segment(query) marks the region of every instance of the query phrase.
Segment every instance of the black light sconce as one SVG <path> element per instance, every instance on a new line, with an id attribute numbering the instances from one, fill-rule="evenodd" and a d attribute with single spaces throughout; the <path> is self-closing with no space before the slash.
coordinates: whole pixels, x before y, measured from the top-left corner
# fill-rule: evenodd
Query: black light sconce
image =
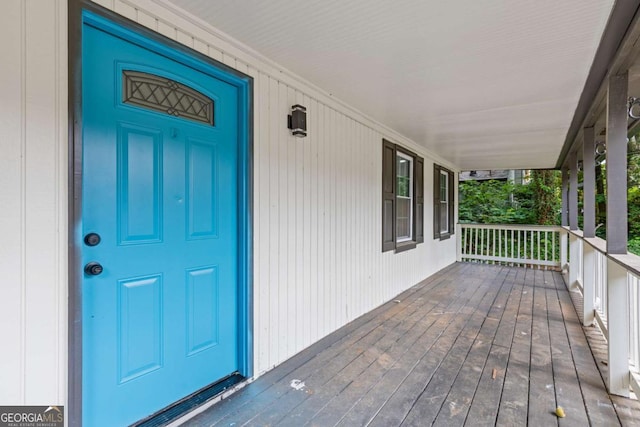
<path id="1" fill-rule="evenodd" d="M 603 141 L 599 141 L 601 142 L 597 142 L 595 146 L 595 154 L 598 156 L 604 155 L 606 152 L 606 143 Z"/>
<path id="2" fill-rule="evenodd" d="M 307 137 L 306 112 L 306 107 L 296 104 L 291 107 L 291 113 L 288 117 L 288 128 L 291 129 L 293 135 L 297 137 Z"/>
<path id="3" fill-rule="evenodd" d="M 583 169 L 583 160 L 578 160 L 577 165 L 577 169 L 578 171 L 582 171 Z"/>

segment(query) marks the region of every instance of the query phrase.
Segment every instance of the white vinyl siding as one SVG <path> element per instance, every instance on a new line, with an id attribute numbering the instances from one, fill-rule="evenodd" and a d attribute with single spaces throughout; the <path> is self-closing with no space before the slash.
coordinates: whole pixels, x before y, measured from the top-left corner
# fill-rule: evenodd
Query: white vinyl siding
<path id="1" fill-rule="evenodd" d="M 37 1 L 3 0 L 0 16 L 0 83 L 0 215 L 0 334 L 2 341 L 2 353 L 0 367 L 0 401 L 2 405 L 66 405 L 67 381 L 67 178 L 68 168 L 67 157 L 68 143 L 67 120 L 67 17 L 66 0 Z"/>
<path id="2" fill-rule="evenodd" d="M 98 3 L 254 78 L 253 221 L 254 270 L 253 275 L 255 375 L 260 375 L 326 335 L 455 261 L 455 241 L 429 241 L 413 250 L 397 254 L 380 252 L 381 230 L 381 156 L 379 145 L 382 138 L 392 139 L 425 157 L 425 166 L 444 160 L 428 154 L 424 149 L 237 42 L 169 4 L 152 0 L 123 1 L 103 0 Z M 0 181 L 2 185 L 0 223 L 0 273 L 0 323 L 5 347 L 0 372 L 0 400 L 5 404 L 67 404 L 68 222 L 67 39 L 67 5 L 65 0 L 36 1 L 8 0 L 0 17 L 0 53 L 6 66 L 1 68 L 0 119 L 3 137 L 0 141 Z M 286 128 L 286 116 L 295 103 L 308 107 L 308 138 L 293 138 Z M 433 178 L 425 174 L 424 191 L 431 192 Z M 431 209 L 425 210 L 425 223 L 432 221 Z"/>
<path id="3" fill-rule="evenodd" d="M 455 240 L 428 243 L 402 254 L 380 253 L 381 229 L 381 152 L 379 145 L 382 138 L 392 139 L 425 158 L 426 165 L 434 160 L 441 164 L 448 164 L 411 141 L 383 126 L 267 59 L 223 33 L 167 3 L 150 0 L 99 0 L 100 4 L 213 58 L 254 78 L 254 289 L 254 352 L 255 374 L 260 375 L 326 335 L 412 286 L 455 260 Z M 286 127 L 286 118 L 295 103 L 307 107 L 307 138 L 294 138 Z M 425 192 L 433 188 L 432 179 L 425 175 Z M 425 212 L 425 223 L 432 220 L 430 209 Z"/>

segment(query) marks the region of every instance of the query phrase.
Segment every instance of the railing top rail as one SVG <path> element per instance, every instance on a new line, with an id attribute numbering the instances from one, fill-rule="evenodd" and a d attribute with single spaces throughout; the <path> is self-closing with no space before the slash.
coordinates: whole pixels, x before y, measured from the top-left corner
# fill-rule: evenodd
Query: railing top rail
<path id="1" fill-rule="evenodd" d="M 598 237 L 589 238 L 585 238 L 580 235 L 587 244 L 603 254 L 607 254 L 606 240 L 603 239 Z"/>
<path id="2" fill-rule="evenodd" d="M 599 237 L 585 238 L 582 230 L 570 230 L 567 228 L 568 232 L 580 238 L 590 246 L 618 264 L 632 274 L 640 278 L 640 256 L 631 253 L 623 254 L 609 254 L 607 251 L 607 241 Z"/>
<path id="3" fill-rule="evenodd" d="M 640 256 L 633 254 L 627 253 L 629 254 L 607 254 L 607 257 L 615 262 L 624 268 L 630 273 L 639 278 L 640 278 Z"/>
<path id="4" fill-rule="evenodd" d="M 468 223 L 457 223 L 462 227 L 482 229 L 493 229 L 535 231 L 554 231 L 567 232 L 579 238 L 593 248 L 618 264 L 632 274 L 640 278 L 640 256 L 631 253 L 623 254 L 611 254 L 607 253 L 607 249 L 606 240 L 598 237 L 588 238 L 584 238 L 582 230 L 571 230 L 565 226 L 529 225 L 531 224 L 490 224 Z"/>
<path id="5" fill-rule="evenodd" d="M 519 230 L 549 231 L 565 231 L 564 227 L 552 225 L 544 225 L 522 224 L 491 224 L 469 223 L 458 223 L 462 227 L 472 228 L 487 229 L 496 229 Z"/>

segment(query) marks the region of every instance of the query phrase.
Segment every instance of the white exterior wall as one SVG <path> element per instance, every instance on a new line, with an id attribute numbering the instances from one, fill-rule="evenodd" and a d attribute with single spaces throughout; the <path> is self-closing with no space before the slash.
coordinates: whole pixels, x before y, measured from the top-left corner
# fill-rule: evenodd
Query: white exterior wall
<path id="1" fill-rule="evenodd" d="M 100 0 L 104 6 L 254 77 L 254 274 L 255 374 L 263 373 L 319 339 L 455 261 L 455 238 L 440 242 L 432 239 L 432 159 L 424 149 L 336 100 L 324 92 L 197 20 L 154 0 L 131 1 Z M 67 404 L 67 299 L 68 295 L 67 252 L 68 191 L 67 76 L 67 21 L 66 0 L 4 0 L 0 17 L 0 130 L 0 289 L 0 331 L 3 343 L 0 359 L 0 404 Z M 381 252 L 381 138 L 401 144 L 425 157 L 425 242 L 407 253 Z M 292 138 L 286 128 L 286 114 L 295 102 L 308 107 L 309 138 Z M 436 158 L 438 164 L 452 166 Z"/>
<path id="2" fill-rule="evenodd" d="M 449 264 L 456 261 L 456 238 L 441 241 L 432 239 L 433 157 L 423 148 L 334 99 L 327 93 L 296 76 L 203 22 L 160 0 L 100 0 L 96 2 L 147 27 L 253 77 L 254 86 L 254 367 L 256 376 L 263 373 L 350 321 L 385 302 Z M 404 253 L 381 252 L 381 187 L 382 137 L 405 146 L 425 157 L 425 243 Z M 294 104 L 307 106 L 308 138 L 291 137 L 286 125 L 287 115 Z M 439 164 L 452 168 L 450 164 L 441 160 Z"/>
<path id="3" fill-rule="evenodd" d="M 34 1 L 4 0 L 1 7 L 0 20 L 0 332 L 0 405 L 35 405 L 66 404 L 67 386 L 67 130 L 67 21 L 66 0 Z"/>

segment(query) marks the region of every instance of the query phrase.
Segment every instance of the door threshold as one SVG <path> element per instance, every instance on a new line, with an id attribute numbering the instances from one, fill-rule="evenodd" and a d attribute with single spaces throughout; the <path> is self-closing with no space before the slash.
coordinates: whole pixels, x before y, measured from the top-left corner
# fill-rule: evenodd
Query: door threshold
<path id="1" fill-rule="evenodd" d="M 235 387 L 247 379 L 238 373 L 234 373 L 174 403 L 144 419 L 132 424 L 131 427 L 158 427 L 167 426 L 177 421 L 183 422 L 201 412 L 202 411 L 193 412 L 197 409 L 205 409 L 222 399 L 224 393 L 240 387 Z M 180 425 L 178 423 L 173 425 Z"/>

